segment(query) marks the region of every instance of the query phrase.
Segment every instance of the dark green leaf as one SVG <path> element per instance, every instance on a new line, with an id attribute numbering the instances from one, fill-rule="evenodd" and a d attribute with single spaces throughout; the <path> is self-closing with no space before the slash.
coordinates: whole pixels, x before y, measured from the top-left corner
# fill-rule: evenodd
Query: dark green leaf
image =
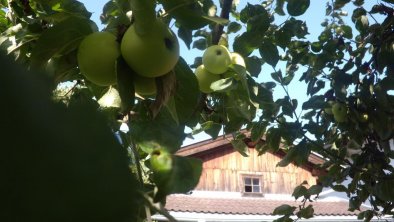
<path id="1" fill-rule="evenodd" d="M 281 83 L 282 81 L 282 73 L 280 69 L 278 72 L 275 72 L 271 73 L 271 75 L 272 79 L 273 79 L 278 82 Z"/>
<path id="2" fill-rule="evenodd" d="M 394 191 L 393 187 L 394 181 L 393 179 L 389 180 L 390 179 L 386 179 L 379 182 L 374 186 L 373 193 L 379 197 L 381 199 L 385 201 L 390 201 L 390 202 L 394 201 Z"/>
<path id="3" fill-rule="evenodd" d="M 307 145 L 305 141 L 303 141 L 293 147 L 289 148 L 289 149 L 286 155 L 277 165 L 283 167 L 293 162 L 297 165 L 300 166 L 307 162 L 308 158 L 310 154 L 311 150 L 310 146 Z"/>
<path id="4" fill-rule="evenodd" d="M 135 95 L 134 82 L 132 77 L 135 72 L 129 68 L 129 67 L 122 57 L 119 57 L 117 61 L 117 66 L 116 70 L 117 74 L 117 86 L 121 100 L 121 107 L 122 113 L 127 113 L 131 110 L 134 105 L 135 101 Z"/>
<path id="5" fill-rule="evenodd" d="M 325 108 L 326 103 L 325 100 L 324 96 L 320 95 L 315 95 L 317 96 L 312 96 L 309 100 L 303 103 L 302 108 L 303 110 L 312 109 L 320 109 Z"/>
<path id="6" fill-rule="evenodd" d="M 288 13 L 292 16 L 299 16 L 305 13 L 307 9 L 308 9 L 310 4 L 310 0 L 287 0 L 288 4 L 287 5 L 287 9 Z"/>
<path id="7" fill-rule="evenodd" d="M 249 55 L 256 49 L 260 47 L 262 40 L 263 42 L 263 37 L 259 35 L 256 35 L 251 32 L 244 32 L 239 36 L 235 37 L 233 45 L 234 51 L 240 53 L 243 57 L 247 57 Z"/>
<path id="8" fill-rule="evenodd" d="M 262 63 L 260 59 L 256 56 L 250 56 L 245 58 L 246 67 L 248 71 L 252 76 L 256 77 L 260 74 L 261 70 Z"/>
<path id="9" fill-rule="evenodd" d="M 323 187 L 320 185 L 312 185 L 308 190 L 309 195 L 317 195 L 322 192 Z"/>
<path id="10" fill-rule="evenodd" d="M 200 92 L 197 79 L 192 71 L 183 58 L 180 58 L 177 64 L 174 69 L 175 74 L 176 78 L 176 88 L 174 98 L 177 114 L 180 123 L 185 124 L 190 126 L 194 126 L 198 113 L 198 105 L 200 97 Z"/>
<path id="11" fill-rule="evenodd" d="M 241 139 L 235 139 L 231 141 L 231 143 L 236 151 L 238 151 L 242 156 L 247 157 L 249 156 L 249 151 L 248 147 L 245 142 Z"/>
<path id="12" fill-rule="evenodd" d="M 306 195 L 307 197 L 308 195 L 308 191 L 306 187 L 302 185 L 300 185 L 296 187 L 293 192 L 292 195 L 293 197 L 294 195 L 295 199 L 297 199 Z"/>
<path id="13" fill-rule="evenodd" d="M 228 21 L 230 20 L 219 17 L 203 16 L 201 16 L 207 20 L 209 20 L 217 24 L 225 26 L 230 22 Z"/>
<path id="14" fill-rule="evenodd" d="M 333 190 L 340 192 L 348 192 L 348 189 L 343 185 L 337 184 L 339 185 L 335 185 L 331 188 L 333 188 Z"/>
<path id="15" fill-rule="evenodd" d="M 204 38 L 200 38 L 193 42 L 193 48 L 196 48 L 200 50 L 204 50 L 208 47 L 207 42 L 208 41 Z"/>
<path id="16" fill-rule="evenodd" d="M 242 27 L 239 23 L 235 22 L 231 22 L 228 26 L 227 29 L 227 33 L 235 33 L 239 31 L 239 29 L 240 31 Z"/>
<path id="17" fill-rule="evenodd" d="M 281 205 L 275 208 L 273 212 L 273 215 L 292 215 L 293 213 L 296 209 L 296 207 L 288 205 L 289 204 L 284 204 L 282 205 Z"/>
<path id="18" fill-rule="evenodd" d="M 277 0 L 276 3 L 275 12 L 279 15 L 284 16 L 285 14 L 284 10 L 283 9 L 284 4 L 285 0 Z"/>
<path id="19" fill-rule="evenodd" d="M 346 25 L 342 25 L 341 28 L 341 30 L 344 32 L 342 33 L 345 38 L 351 39 L 353 38 L 352 29 L 350 26 Z"/>
<path id="20" fill-rule="evenodd" d="M 37 42 L 32 52 L 31 59 L 31 63 L 33 67 L 43 67 L 51 57 L 58 55 L 66 54 L 78 48 L 79 44 L 83 39 L 84 37 L 97 30 L 97 27 L 93 26 L 93 22 L 87 19 L 76 17 L 71 17 L 43 32 Z"/>
<path id="21" fill-rule="evenodd" d="M 252 124 L 251 133 L 251 137 L 252 141 L 258 141 L 262 138 L 266 131 L 266 126 L 267 128 L 268 124 L 267 122 L 253 122 Z"/>
<path id="22" fill-rule="evenodd" d="M 180 148 L 185 137 L 184 130 L 184 125 L 177 125 L 170 114 L 167 109 L 162 109 L 154 119 L 148 116 L 138 116 L 140 117 L 132 120 L 129 127 L 132 136 L 135 140 L 136 145 L 140 148 L 146 153 L 150 153 L 156 149 L 163 149 L 170 153 L 174 153 Z M 139 106 L 136 106 L 136 112 L 140 113 L 140 115 L 147 115 L 149 112 L 145 104 L 139 104 Z"/>
<path id="23" fill-rule="evenodd" d="M 266 41 L 260 46 L 259 51 L 261 56 L 263 60 L 272 66 L 275 67 L 279 60 L 279 53 L 277 48 L 273 43 Z"/>
<path id="24" fill-rule="evenodd" d="M 182 26 L 180 28 L 179 26 L 178 32 L 178 36 L 182 39 L 189 50 L 190 50 L 190 46 L 192 42 L 192 30 L 186 28 Z"/>
<path id="25" fill-rule="evenodd" d="M 300 218 L 304 218 L 308 219 L 313 217 L 314 211 L 313 207 L 314 206 L 310 205 L 306 207 L 301 209 L 298 213 L 297 211 L 297 216 Z"/>
<path id="26" fill-rule="evenodd" d="M 195 186 L 197 185 L 201 175 L 202 169 L 202 160 L 190 157 L 185 157 L 173 155 L 168 155 L 166 159 L 160 156 L 164 156 L 163 151 L 154 151 L 151 158 L 155 158 L 155 162 L 150 161 L 156 167 L 162 165 L 162 167 L 158 169 L 154 169 L 154 173 L 153 178 L 158 187 L 158 191 L 155 196 L 155 201 L 160 201 L 164 199 L 166 195 L 174 193 L 185 193 L 194 189 Z M 158 159 L 155 154 L 155 153 L 159 154 Z M 159 162 L 162 159 L 164 159 L 163 161 Z"/>
<path id="27" fill-rule="evenodd" d="M 270 151 L 271 150 L 275 152 L 275 151 L 279 150 L 280 140 L 281 142 L 281 132 L 279 128 L 271 128 L 267 131 L 266 140 L 270 147 Z"/>

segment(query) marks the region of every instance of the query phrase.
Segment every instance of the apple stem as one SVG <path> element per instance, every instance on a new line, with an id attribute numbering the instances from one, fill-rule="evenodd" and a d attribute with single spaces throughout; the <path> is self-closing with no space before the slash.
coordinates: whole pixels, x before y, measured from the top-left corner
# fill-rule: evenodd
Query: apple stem
<path id="1" fill-rule="evenodd" d="M 150 32 L 152 25 L 156 18 L 155 4 L 155 0 L 130 0 L 130 4 L 135 21 L 134 22 L 135 30 L 137 34 L 142 36 Z"/>

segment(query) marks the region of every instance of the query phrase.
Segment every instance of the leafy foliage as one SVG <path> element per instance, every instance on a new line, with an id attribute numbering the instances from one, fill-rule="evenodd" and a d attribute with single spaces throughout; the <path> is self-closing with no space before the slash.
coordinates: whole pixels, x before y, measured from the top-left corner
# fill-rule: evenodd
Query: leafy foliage
<path id="1" fill-rule="evenodd" d="M 198 160 L 175 156 L 186 136 L 185 127 L 193 128 L 194 133 L 205 131 L 213 138 L 219 136 L 221 130 L 234 136 L 233 147 L 243 155 L 248 156 L 244 129 L 251 132 L 250 136 L 260 154 L 282 150 L 287 154 L 277 166 L 285 166 L 291 163 L 303 165 L 312 151 L 321 155 L 329 161 L 316 167 L 321 173 L 318 185 L 308 187 L 303 184 L 295 188 L 293 196 L 304 200 L 298 209 L 284 205 L 277 208 L 274 213 L 282 216 L 276 221 L 293 221 L 294 216 L 307 219 L 313 216 L 313 206 L 306 204 L 326 186 L 349 196 L 349 210 L 358 210 L 363 202 L 369 201 L 374 208 L 358 214 L 360 219 L 369 220 L 374 216 L 393 214 L 393 172 L 394 102 L 394 69 L 393 0 L 380 1 L 370 8 L 361 0 L 346 0 L 326 1 L 326 19 L 321 22 L 321 33 L 315 33 L 317 40 L 307 39 L 310 30 L 316 32 L 317 27 L 308 27 L 302 16 L 308 12 L 311 0 L 270 0 L 259 3 L 248 3 L 242 8 L 231 0 L 217 1 L 161 0 L 156 1 L 124 0 L 110 0 L 103 8 L 101 21 L 105 26 L 104 30 L 113 33 L 120 43 L 127 28 L 137 21 L 139 32 L 143 33 L 147 25 L 156 15 L 167 24 L 175 24 L 178 36 L 190 48 L 205 50 L 209 45 L 220 44 L 230 47 L 244 57 L 246 66 L 234 65 L 229 66 L 229 75 L 212 84 L 213 93 L 207 94 L 199 92 L 198 82 L 191 69 L 201 65 L 201 57 L 197 57 L 194 64 L 188 64 L 181 58 L 171 72 L 155 80 L 157 88 L 156 96 L 135 95 L 133 75 L 137 74 L 120 57 L 116 62 L 117 84 L 110 87 L 100 87 L 86 80 L 79 70 L 76 57 L 79 44 L 84 37 L 98 29 L 83 4 L 75 0 L 57 0 L 43 1 L 13 0 L 0 2 L 0 50 L 15 60 L 17 64 L 34 72 L 10 68 L 16 65 L 7 63 L 3 67 L 5 74 L 25 73 L 18 82 L 10 77 L 1 81 L 6 88 L 0 87 L 7 108 L 1 109 L 3 116 L 12 117 L 4 120 L 2 135 L 6 135 L 3 144 L 11 148 L 1 157 L 10 156 L 5 169 L 25 171 L 19 161 L 28 158 L 35 171 L 43 173 L 34 183 L 38 187 L 42 184 L 61 183 L 65 178 L 46 179 L 45 175 L 59 175 L 39 163 L 38 153 L 26 147 L 38 148 L 43 143 L 44 160 L 51 166 L 76 160 L 75 172 L 63 167 L 53 168 L 70 175 L 70 179 L 83 178 L 89 172 L 84 170 L 91 159 L 97 170 L 97 184 L 82 183 L 83 189 L 75 191 L 71 185 L 65 192 L 87 196 L 87 201 L 94 196 L 103 198 L 103 204 L 92 208 L 120 211 L 126 207 L 136 211 L 118 214 L 134 221 L 144 220 L 147 211 L 161 211 L 159 204 L 164 204 L 166 195 L 176 192 L 187 192 L 197 184 L 202 167 Z M 107 92 L 114 89 L 119 92 L 120 106 L 101 107 L 97 101 Z M 112 171 L 122 172 L 122 177 L 112 179 L 119 182 L 112 184 L 114 195 L 120 197 L 120 201 L 112 201 L 110 191 L 101 189 L 107 183 L 102 178 L 113 177 Z M 307 100 L 303 101 L 289 93 L 297 80 L 305 85 Z M 26 201 L 39 201 L 37 207 L 44 206 L 57 215 L 65 215 L 53 205 L 44 204 L 45 200 L 35 196 Z M 163 173 L 151 164 L 154 158 L 158 158 L 163 152 L 167 171 Z M 60 99 L 55 91 L 65 85 L 72 85 L 64 98 Z M 33 142 L 28 145 L 16 138 L 16 131 Z M 280 98 L 274 98 L 273 90 L 282 90 L 285 94 Z M 78 208 L 91 204 L 87 202 L 70 209 L 78 216 Z M 17 120 L 23 131 L 17 131 L 10 119 Z M 34 85 L 44 75 L 50 83 Z M 44 198 L 49 198 L 56 190 L 42 191 Z M 120 132 L 121 123 L 126 123 L 130 131 Z M 64 156 L 55 153 L 49 148 L 58 146 Z M 109 133 L 119 134 L 121 147 Z M 61 193 L 65 199 L 72 201 L 74 197 Z M 124 167 L 129 156 L 130 172 Z M 108 168 L 100 165 L 101 161 L 108 161 Z M 272 80 L 262 81 L 264 76 L 270 76 Z M 351 8 L 349 18 L 345 8 Z M 341 104 L 341 114 L 335 109 Z M 120 204 L 107 206 L 106 202 Z M 40 211 L 31 217 L 40 217 Z M 349 178 L 350 184 L 342 184 Z M 36 109 L 47 106 L 47 110 Z M 18 153 L 25 155 L 18 159 Z"/>

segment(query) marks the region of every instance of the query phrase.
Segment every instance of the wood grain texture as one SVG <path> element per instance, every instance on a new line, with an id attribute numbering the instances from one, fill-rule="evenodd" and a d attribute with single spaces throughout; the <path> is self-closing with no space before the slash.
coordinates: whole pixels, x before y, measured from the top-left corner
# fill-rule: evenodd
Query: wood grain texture
<path id="1" fill-rule="evenodd" d="M 310 185 L 316 184 L 316 178 L 312 174 L 312 169 L 305 167 L 298 167 L 294 164 L 290 164 L 286 167 L 276 167 L 276 165 L 281 159 L 280 155 L 269 153 L 259 156 L 257 151 L 253 148 L 249 148 L 249 157 L 244 157 L 237 152 L 229 145 L 214 150 L 211 152 L 200 153 L 194 156 L 203 160 L 203 171 L 198 185 L 195 190 L 216 191 L 221 191 L 242 192 L 242 176 L 243 174 L 259 176 L 261 178 L 262 190 L 263 193 L 278 194 L 291 194 L 296 186 L 305 181 Z"/>

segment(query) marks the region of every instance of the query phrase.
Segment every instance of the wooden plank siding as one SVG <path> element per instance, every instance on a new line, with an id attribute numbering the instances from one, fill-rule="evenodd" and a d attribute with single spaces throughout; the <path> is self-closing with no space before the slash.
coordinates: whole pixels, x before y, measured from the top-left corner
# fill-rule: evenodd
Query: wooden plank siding
<path id="1" fill-rule="evenodd" d="M 293 164 L 290 164 L 286 167 L 276 167 L 276 165 L 281 159 L 281 156 L 269 153 L 259 156 L 257 152 L 254 148 L 249 148 L 249 157 L 244 157 L 234 150 L 231 145 L 226 145 L 216 149 L 212 150 L 212 152 L 201 152 L 192 156 L 199 158 L 203 161 L 203 171 L 198 185 L 195 190 L 214 191 L 222 191 L 241 192 L 242 186 L 242 174 L 259 176 L 261 179 L 262 189 L 263 193 L 278 194 L 291 194 L 296 186 L 306 180 L 310 186 L 311 185 L 316 184 L 316 178 L 311 173 L 312 170 L 307 167 L 298 167 Z"/>

